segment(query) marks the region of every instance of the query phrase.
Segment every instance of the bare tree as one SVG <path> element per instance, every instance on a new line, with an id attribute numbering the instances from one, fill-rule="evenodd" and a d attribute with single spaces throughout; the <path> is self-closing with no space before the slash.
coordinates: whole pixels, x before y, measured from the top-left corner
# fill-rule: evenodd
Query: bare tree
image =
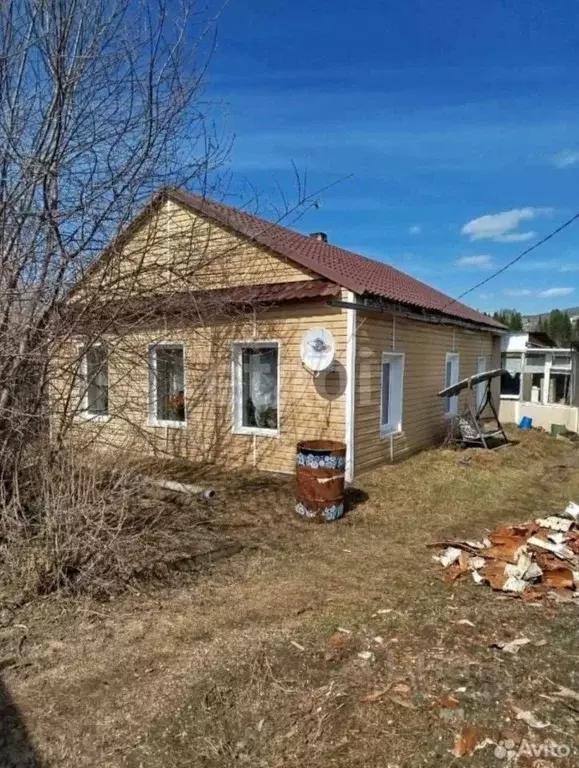
<path id="1" fill-rule="evenodd" d="M 205 73 L 213 51 L 215 19 L 190 0 L 6 0 L 0 4 L 0 550 L 4 564 L 30 560 L 21 547 L 23 540 L 44 541 L 51 554 L 41 569 L 33 568 L 35 581 L 47 580 L 40 572 L 55 572 L 49 583 L 58 584 L 70 556 L 79 565 L 87 560 L 78 544 L 84 537 L 71 534 L 92 507 L 104 509 L 101 485 L 83 482 L 65 492 L 64 481 L 75 473 L 67 455 L 49 476 L 53 455 L 48 439 L 48 397 L 59 345 L 74 338 L 77 330 L 67 317 L 61 321 L 63 300 L 83 276 L 96 255 L 123 230 L 159 186 L 187 186 L 206 191 L 230 149 L 214 127 L 204 91 Z M 85 336 L 85 347 L 95 342 L 103 331 L 102 325 Z M 104 528 L 109 539 L 118 535 L 119 522 Z M 73 385 L 63 396 L 74 408 Z M 84 505 L 85 515 L 69 514 Z M 62 514 L 62 504 L 68 504 L 68 516 Z M 97 299 L 98 285 L 88 301 Z M 80 486 L 91 498 L 79 496 Z M 41 516 L 45 524 L 41 531 L 37 524 Z"/>
<path id="2" fill-rule="evenodd" d="M 65 294 L 111 237 L 129 222 L 153 190 L 161 185 L 191 184 L 204 189 L 227 151 L 212 127 L 208 105 L 203 96 L 204 75 L 212 50 L 213 21 L 196 10 L 194 0 L 7 0 L 0 5 L 0 431 L 2 470 L 9 473 L 23 439 L 37 427 L 46 393 L 47 347 L 51 342 L 47 322 Z"/>
<path id="3" fill-rule="evenodd" d="M 188 367 L 195 370 L 197 391 L 167 393 L 167 408 L 195 413 L 196 424 L 207 424 L 207 433 L 141 429 L 140 439 L 165 448 L 167 454 L 187 454 L 191 443 L 205 444 L 208 457 L 220 455 L 227 425 L 221 401 L 213 396 L 228 377 L 214 372 L 228 366 L 222 349 L 264 305 L 247 292 L 235 307 L 216 290 L 207 301 L 206 288 L 222 286 L 228 260 L 239 250 L 240 262 L 253 270 L 251 241 L 210 241 L 204 221 L 185 221 L 174 206 L 173 218 L 137 216 L 144 225 L 141 239 L 131 245 L 136 216 L 159 188 L 183 186 L 214 197 L 224 194 L 220 173 L 230 145 L 215 129 L 204 93 L 205 72 L 213 51 L 214 20 L 188 0 L 5 0 L 0 4 L 0 573 L 10 573 L 26 594 L 51 590 L 69 582 L 99 581 L 107 571 L 126 574 L 117 539 L 134 540 L 135 522 L 131 503 L 140 479 L 106 472 L 96 475 L 65 438 L 86 406 L 90 386 L 100 399 L 108 396 L 99 381 L 110 378 L 117 394 L 109 416 L 138 432 L 146 411 L 149 347 L 164 339 L 168 325 L 195 330 Z M 285 200 L 274 216 L 278 221 L 315 202 L 296 171 L 297 202 Z M 81 432 L 88 442 L 99 439 L 99 419 L 90 419 Z M 103 440 L 114 439 L 114 430 L 107 430 Z M 264 273 L 258 282 L 271 282 Z"/>

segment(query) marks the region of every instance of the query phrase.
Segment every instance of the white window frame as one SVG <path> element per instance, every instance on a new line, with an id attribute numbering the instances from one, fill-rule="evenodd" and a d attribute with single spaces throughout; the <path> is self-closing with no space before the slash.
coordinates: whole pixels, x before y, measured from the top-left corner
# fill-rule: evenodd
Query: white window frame
<path id="1" fill-rule="evenodd" d="M 381 437 L 388 437 L 393 435 L 402 433 L 404 389 L 404 377 L 405 357 L 405 353 L 387 352 L 383 352 L 382 355 L 380 373 L 380 431 Z M 388 406 L 388 418 L 386 423 L 383 423 L 383 384 L 384 366 L 385 362 L 390 364 L 390 390 Z M 398 380 L 394 381 L 394 373 L 398 373 Z"/>
<path id="2" fill-rule="evenodd" d="M 477 410 L 482 405 L 486 392 L 486 382 L 479 382 L 476 386 L 476 400 Z M 488 360 L 487 356 L 482 355 L 477 357 L 477 368 L 476 373 L 486 372 L 488 365 Z M 482 362 L 482 370 L 479 369 Z"/>
<path id="3" fill-rule="evenodd" d="M 232 403 L 233 421 L 232 430 L 233 434 L 254 435 L 269 437 L 279 437 L 280 433 L 281 398 L 281 347 L 278 339 L 266 340 L 235 340 L 232 345 Z M 242 352 L 244 348 L 277 347 L 277 428 L 273 429 L 260 427 L 250 427 L 242 425 L 243 411 L 242 395 L 243 389 L 242 364 Z"/>
<path id="4" fill-rule="evenodd" d="M 522 399 L 524 366 L 525 364 L 525 356 L 524 352 L 519 358 L 521 362 L 521 369 L 518 373 L 519 377 L 519 392 L 516 394 L 503 394 L 501 383 L 499 383 L 499 396 L 501 400 L 508 400 L 517 401 Z M 501 368 L 506 369 L 506 365 L 507 353 L 501 353 Z M 503 379 L 500 376 L 500 381 Z"/>
<path id="5" fill-rule="evenodd" d="M 460 354 L 457 352 L 447 352 L 445 357 L 444 378 L 444 388 L 457 383 L 460 379 Z M 444 414 L 445 418 L 452 418 L 458 414 L 458 395 L 444 398 Z M 455 380 L 447 384 L 446 374 L 448 363 L 450 361 L 456 361 L 456 373 Z"/>
<path id="6" fill-rule="evenodd" d="M 108 403 L 108 412 L 105 414 L 100 414 L 92 413 L 88 410 L 89 406 L 88 395 L 89 388 L 88 371 L 88 351 L 90 350 L 85 349 L 82 355 L 80 369 L 83 391 L 82 399 L 80 405 L 81 411 L 77 414 L 82 420 L 98 422 L 104 423 L 109 421 L 111 417 L 110 410 L 110 403 Z M 106 345 L 102 343 L 91 345 L 90 349 L 100 348 L 102 347 L 106 349 Z M 109 359 L 107 355 L 107 382 L 108 380 L 108 367 Z"/>
<path id="7" fill-rule="evenodd" d="M 148 390 L 149 394 L 148 399 L 148 425 L 154 427 L 166 427 L 176 429 L 186 429 L 188 422 L 187 404 L 188 400 L 187 393 L 187 374 L 186 347 L 184 341 L 163 341 L 150 343 L 148 349 L 149 383 Z M 158 419 L 157 414 L 157 358 L 156 351 L 161 348 L 166 348 L 173 349 L 180 348 L 183 352 L 183 384 L 185 420 L 183 421 Z"/>

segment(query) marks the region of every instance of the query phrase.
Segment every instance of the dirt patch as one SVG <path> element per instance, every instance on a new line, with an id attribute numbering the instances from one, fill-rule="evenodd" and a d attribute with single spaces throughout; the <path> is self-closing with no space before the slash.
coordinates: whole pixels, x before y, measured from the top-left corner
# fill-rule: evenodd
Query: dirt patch
<path id="1" fill-rule="evenodd" d="M 560 509 L 579 493 L 575 446 L 532 433 L 521 437 L 521 444 L 495 453 L 432 451 L 364 477 L 359 489 L 369 496 L 350 514 L 332 525 L 309 525 L 292 515 L 292 478 L 240 477 L 223 484 L 213 526 L 214 535 L 249 543 L 239 553 L 163 587 L 144 585 L 108 603 L 48 600 L 7 616 L 0 634 L 5 680 L 45 765 L 229 768 L 233 765 L 342 767 L 450 765 L 456 760 L 450 753 L 465 728 L 475 728 L 480 737 L 525 749 L 527 741 L 544 752 L 547 742 L 574 750 L 579 746 L 579 702 L 556 695 L 560 685 L 578 692 L 575 605 L 527 605 L 466 584 L 457 588 L 445 583 L 425 544 L 441 536 L 481 536 L 488 528 Z M 474 766 L 505 765 L 491 744 L 460 760 Z M 491 645 L 524 636 L 531 641 L 513 655 Z M 577 753 L 568 756 L 541 756 L 556 766 L 577 765 Z M 535 729 L 517 715 L 530 710 L 545 728 Z M 518 765 L 534 764 L 523 753 Z"/>

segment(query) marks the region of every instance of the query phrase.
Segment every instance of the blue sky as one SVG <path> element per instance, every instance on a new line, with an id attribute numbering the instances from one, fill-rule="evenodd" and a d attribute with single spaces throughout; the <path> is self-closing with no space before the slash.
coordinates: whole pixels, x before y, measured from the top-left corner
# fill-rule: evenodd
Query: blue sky
<path id="1" fill-rule="evenodd" d="M 407 0 L 403 3 L 332 0 L 230 0 L 219 20 L 217 49 L 210 70 L 209 96 L 218 104 L 219 119 L 235 137 L 231 160 L 231 191 L 246 197 L 257 189 L 262 213 L 272 215 L 284 196 L 292 202 L 298 197 L 292 163 L 307 177 L 307 191 L 319 201 L 294 223 L 303 232 L 326 230 L 331 242 L 392 264 L 456 297 L 579 209 L 579 6 L 575 0 L 488 0 L 484 4 L 452 0 Z M 579 304 L 579 223 L 467 298 L 467 303 L 487 311 L 507 306 L 527 312 Z"/>

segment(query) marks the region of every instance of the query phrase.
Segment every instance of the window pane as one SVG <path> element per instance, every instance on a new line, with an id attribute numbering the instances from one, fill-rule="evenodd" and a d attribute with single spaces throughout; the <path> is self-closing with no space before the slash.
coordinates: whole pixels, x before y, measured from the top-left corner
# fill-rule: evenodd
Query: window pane
<path id="1" fill-rule="evenodd" d="M 446 361 L 445 376 L 445 386 L 447 387 L 457 383 L 458 381 L 458 376 L 459 360 L 457 355 L 447 357 Z M 458 409 L 458 395 L 453 395 L 453 396 L 445 398 L 445 414 L 456 414 Z"/>
<path id="2" fill-rule="evenodd" d="M 452 384 L 452 363 L 450 359 L 447 359 L 446 364 L 446 371 L 445 386 L 447 387 Z M 445 412 L 450 413 L 452 405 L 452 397 L 445 397 Z"/>
<path id="3" fill-rule="evenodd" d="M 520 373 L 522 369 L 521 366 L 521 354 L 513 355 L 507 355 L 503 353 L 501 357 L 501 363 L 502 367 L 512 374 Z"/>
<path id="4" fill-rule="evenodd" d="M 501 395 L 514 395 L 518 396 L 520 392 L 520 372 L 513 375 L 507 373 L 501 374 Z"/>
<path id="5" fill-rule="evenodd" d="M 156 352 L 156 385 L 157 419 L 165 421 L 185 421 L 184 376 L 184 358 L 183 347 L 157 347 Z"/>
<path id="6" fill-rule="evenodd" d="M 549 384 L 548 403 L 565 404 L 569 404 L 570 400 L 570 389 L 571 379 L 570 374 L 551 373 Z"/>
<path id="7" fill-rule="evenodd" d="M 451 386 L 453 382 L 452 381 L 452 362 L 449 358 L 446 363 L 446 387 Z"/>
<path id="8" fill-rule="evenodd" d="M 552 364 L 553 368 L 557 368 L 561 369 L 570 368 L 571 366 L 571 357 L 567 355 L 554 355 L 553 357 Z"/>
<path id="9" fill-rule="evenodd" d="M 388 425 L 389 423 L 390 395 L 390 391 L 391 385 L 390 381 L 391 369 L 391 364 L 385 361 L 382 365 L 382 396 L 381 405 L 382 409 L 381 422 L 383 426 Z"/>
<path id="10" fill-rule="evenodd" d="M 403 398 L 403 381 L 404 357 L 398 353 L 383 354 L 381 369 L 381 431 L 383 436 L 397 433 L 402 430 Z"/>
<path id="11" fill-rule="evenodd" d="M 477 384 L 476 393 L 476 401 L 478 409 L 483 404 L 486 392 L 486 386 L 487 386 L 485 382 L 481 382 Z M 487 368 L 487 361 L 486 357 L 477 357 L 477 373 L 482 373 L 486 372 Z"/>
<path id="12" fill-rule="evenodd" d="M 278 404 L 277 400 L 278 378 L 278 347 L 244 347 L 241 354 L 242 375 L 241 412 L 242 426 L 269 429 L 278 429 Z"/>
<path id="13" fill-rule="evenodd" d="M 90 348 L 86 355 L 87 387 L 87 413 L 95 415 L 108 415 L 108 365 L 106 348 L 102 346 Z"/>

